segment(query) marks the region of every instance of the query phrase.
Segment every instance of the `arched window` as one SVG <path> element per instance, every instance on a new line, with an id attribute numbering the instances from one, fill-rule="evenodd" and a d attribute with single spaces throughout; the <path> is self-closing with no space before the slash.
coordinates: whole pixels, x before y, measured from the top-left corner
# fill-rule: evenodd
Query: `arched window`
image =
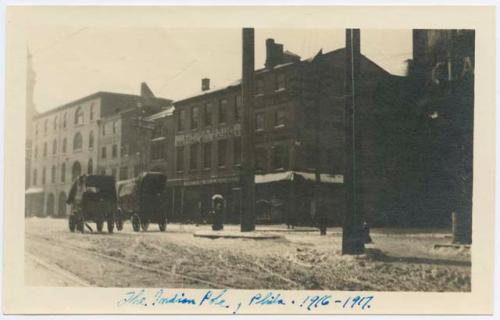
<path id="1" fill-rule="evenodd" d="M 44 142 L 43 151 L 43 156 L 46 157 L 47 155 L 47 142 Z"/>
<path id="2" fill-rule="evenodd" d="M 63 115 L 63 128 L 66 128 L 67 120 L 67 115 L 65 112 Z"/>
<path id="3" fill-rule="evenodd" d="M 35 130 L 35 135 L 38 135 L 39 125 L 38 121 L 37 123 L 36 121 Z"/>
<path id="4" fill-rule="evenodd" d="M 51 169 L 51 183 L 55 183 L 56 177 L 56 168 L 54 164 Z"/>
<path id="5" fill-rule="evenodd" d="M 62 152 L 64 153 L 66 152 L 67 146 L 67 139 L 65 138 L 63 139 Z"/>
<path id="6" fill-rule="evenodd" d="M 48 119 L 45 119 L 44 124 L 44 133 L 47 133 L 48 125 Z"/>
<path id="7" fill-rule="evenodd" d="M 36 186 L 37 184 L 37 169 L 34 169 L 33 174 L 33 185 Z"/>
<path id="8" fill-rule="evenodd" d="M 75 161 L 72 168 L 72 181 L 73 181 L 78 177 L 81 175 L 81 166 L 79 162 L 77 161 Z"/>
<path id="9" fill-rule="evenodd" d="M 42 173 L 42 185 L 45 185 L 46 181 L 46 169 L 44 166 Z"/>
<path id="10" fill-rule="evenodd" d="M 88 160 L 88 165 L 87 172 L 89 175 L 93 174 L 93 160 L 91 159 Z"/>
<path id="11" fill-rule="evenodd" d="M 81 107 L 78 107 L 75 112 L 75 116 L 74 121 L 75 125 L 83 124 L 84 120 L 84 115 L 83 111 Z"/>
<path id="12" fill-rule="evenodd" d="M 82 148 L 83 140 L 82 141 L 82 136 L 79 132 L 75 134 L 73 142 L 73 149 L 74 151 L 83 149 Z"/>
<path id="13" fill-rule="evenodd" d="M 66 168 L 66 164 L 64 163 L 62 163 L 61 168 L 61 182 L 65 182 Z"/>
<path id="14" fill-rule="evenodd" d="M 56 139 L 53 140 L 52 149 L 52 154 L 56 154 L 57 150 L 57 143 Z"/>
<path id="15" fill-rule="evenodd" d="M 91 122 L 94 118 L 94 104 L 93 102 L 90 106 L 90 120 Z"/>
<path id="16" fill-rule="evenodd" d="M 38 156 L 38 146 L 35 146 L 34 153 L 34 158 L 36 159 Z"/>
<path id="17" fill-rule="evenodd" d="M 89 135 L 89 149 L 92 149 L 94 146 L 94 134 L 92 130 Z"/>
<path id="18" fill-rule="evenodd" d="M 58 120 L 57 116 L 55 116 L 53 122 L 53 130 L 55 131 L 57 128 L 57 120 Z"/>

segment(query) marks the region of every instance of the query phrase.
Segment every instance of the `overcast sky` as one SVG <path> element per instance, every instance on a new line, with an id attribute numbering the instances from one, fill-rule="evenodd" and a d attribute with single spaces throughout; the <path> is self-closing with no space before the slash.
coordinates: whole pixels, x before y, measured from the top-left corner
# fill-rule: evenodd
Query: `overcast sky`
<path id="1" fill-rule="evenodd" d="M 45 27 L 32 30 L 28 37 L 37 79 L 35 90 L 35 103 L 38 110 L 42 112 L 98 91 L 107 91 L 124 93 L 139 94 L 140 83 L 146 81 L 155 95 L 176 100 L 200 91 L 201 78 L 206 77 L 211 79 L 212 86 L 223 86 L 241 78 L 241 29 L 210 29 L 120 28 L 81 28 Z M 299 29 L 255 29 L 256 55 L 256 68 L 262 67 L 265 59 L 265 39 L 273 38 L 278 42 L 284 44 L 284 48 L 306 58 L 315 55 L 321 48 L 325 52 L 344 47 L 345 30 Z M 405 60 L 411 58 L 412 45 L 411 30 L 361 30 L 361 49 L 362 53 L 393 74 L 403 74 L 405 69 Z"/>

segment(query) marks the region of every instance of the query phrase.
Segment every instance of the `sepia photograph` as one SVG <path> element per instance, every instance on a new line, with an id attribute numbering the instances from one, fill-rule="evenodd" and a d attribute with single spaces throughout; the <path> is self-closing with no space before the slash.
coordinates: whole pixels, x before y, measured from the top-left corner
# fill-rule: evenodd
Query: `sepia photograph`
<path id="1" fill-rule="evenodd" d="M 153 288 L 155 304 L 216 304 L 226 290 L 260 290 L 247 305 L 298 305 L 300 301 L 283 298 L 278 292 L 315 290 L 317 297 L 303 300 L 308 309 L 323 304 L 362 310 L 372 308 L 377 292 L 440 293 L 472 293 L 476 229 L 472 211 L 476 204 L 475 170 L 477 141 L 476 98 L 477 30 L 465 24 L 462 28 L 378 27 L 274 26 L 256 23 L 223 27 L 99 24 L 66 24 L 27 24 L 15 60 L 24 66 L 18 69 L 24 104 L 14 108 L 25 109 L 23 122 L 14 129 L 25 133 L 23 142 L 18 138 L 15 148 L 24 154 L 24 169 L 19 158 L 18 183 L 24 182 L 24 200 L 11 215 L 24 216 L 20 232 L 23 286 L 34 288 L 124 288 L 116 303 L 147 305 L 146 293 L 132 288 Z M 185 291 L 166 293 L 165 288 L 206 290 L 202 299 L 194 298 Z M 330 295 L 332 291 L 360 293 L 338 301 Z"/>

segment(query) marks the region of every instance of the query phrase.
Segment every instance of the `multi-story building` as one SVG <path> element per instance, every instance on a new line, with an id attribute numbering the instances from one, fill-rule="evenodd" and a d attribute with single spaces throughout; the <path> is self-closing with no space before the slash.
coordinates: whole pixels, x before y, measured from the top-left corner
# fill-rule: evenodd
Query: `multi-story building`
<path id="1" fill-rule="evenodd" d="M 27 214 L 32 215 L 42 215 L 63 216 L 67 215 L 67 208 L 65 203 L 68 191 L 75 178 L 82 174 L 113 174 L 118 177 L 118 171 L 122 164 L 122 155 L 132 152 L 136 153 L 137 145 L 131 148 L 129 143 L 123 142 L 132 140 L 127 135 L 132 129 L 132 119 L 126 118 L 138 114 L 150 115 L 170 106 L 171 100 L 154 97 L 148 87 L 143 83 L 141 90 L 141 95 L 134 95 L 104 92 L 98 92 L 38 115 L 33 120 L 33 150 L 31 160 L 31 179 L 26 196 Z M 137 163 L 135 156 L 125 163 Z M 132 170 L 131 174 L 139 173 Z"/>
<path id="2" fill-rule="evenodd" d="M 344 161 L 344 109 L 345 105 L 344 80 L 345 50 L 341 49 L 326 53 L 319 52 L 315 57 L 305 60 L 288 51 L 284 51 L 282 45 L 269 38 L 266 43 L 267 57 L 265 67 L 255 71 L 254 108 L 254 142 L 257 221 L 273 221 L 296 220 L 300 223 L 311 223 L 310 209 L 314 186 L 317 181 L 322 191 L 321 199 L 331 209 L 331 220 L 340 224 L 344 203 L 344 193 L 342 189 Z M 209 79 L 202 79 L 202 92 L 174 102 L 175 112 L 171 115 L 157 118 L 156 123 L 166 126 L 174 141 L 167 142 L 169 163 L 161 169 L 167 172 L 172 219 L 194 220 L 203 218 L 210 209 L 210 200 L 213 194 L 222 194 L 227 200 L 227 221 L 240 222 L 241 188 L 240 178 L 242 157 L 241 128 L 242 113 L 241 80 L 226 87 L 211 89 Z M 362 79 L 360 103 L 367 109 L 373 108 L 373 93 L 377 82 L 387 77 L 388 73 L 363 55 L 361 61 Z"/>

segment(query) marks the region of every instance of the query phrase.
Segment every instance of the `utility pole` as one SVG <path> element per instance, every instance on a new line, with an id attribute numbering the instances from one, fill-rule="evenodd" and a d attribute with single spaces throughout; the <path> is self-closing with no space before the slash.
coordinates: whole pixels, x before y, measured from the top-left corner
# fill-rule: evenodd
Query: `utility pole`
<path id="1" fill-rule="evenodd" d="M 255 165 L 254 142 L 254 112 L 253 108 L 254 92 L 254 73 L 255 63 L 254 52 L 255 48 L 254 41 L 254 28 L 243 28 L 242 33 L 242 93 L 243 111 L 241 137 L 242 141 L 242 164 L 240 180 L 242 192 L 241 232 L 255 231 L 255 182 L 254 171 Z"/>
<path id="2" fill-rule="evenodd" d="M 360 68 L 360 29 L 346 29 L 345 68 L 345 94 L 346 98 L 345 103 L 345 170 L 344 179 L 346 206 L 343 228 L 342 249 L 342 254 L 359 254 L 364 252 L 364 239 L 362 235 L 362 218 L 361 211 L 359 207 L 358 188 L 357 157 L 358 143 L 356 133 L 357 116 L 356 109 L 357 96 L 359 92 Z"/>

